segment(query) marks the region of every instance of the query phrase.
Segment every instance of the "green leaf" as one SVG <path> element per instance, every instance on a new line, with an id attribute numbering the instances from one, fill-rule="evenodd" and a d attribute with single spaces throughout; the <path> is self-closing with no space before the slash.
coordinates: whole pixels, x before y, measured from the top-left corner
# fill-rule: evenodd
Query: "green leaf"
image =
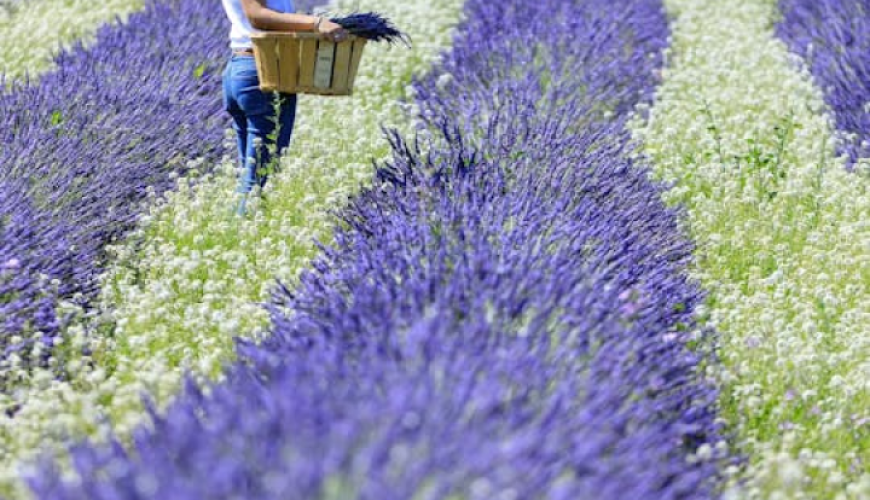
<path id="1" fill-rule="evenodd" d="M 50 122 L 52 126 L 56 126 L 60 125 L 63 121 L 63 117 L 61 111 L 59 110 L 55 110 L 52 114 L 50 120 Z"/>
<path id="2" fill-rule="evenodd" d="M 202 78 L 207 68 L 207 63 L 201 63 L 200 65 L 195 68 L 193 74 L 196 79 L 198 79 Z"/>

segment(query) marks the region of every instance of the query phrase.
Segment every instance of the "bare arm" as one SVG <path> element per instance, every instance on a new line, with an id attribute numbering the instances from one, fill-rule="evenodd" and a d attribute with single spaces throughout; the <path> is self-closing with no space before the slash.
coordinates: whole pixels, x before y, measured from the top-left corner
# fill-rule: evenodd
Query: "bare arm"
<path id="1" fill-rule="evenodd" d="M 340 40 L 346 36 L 346 32 L 338 25 L 326 19 L 308 15 L 291 13 L 281 13 L 266 7 L 266 0 L 242 0 L 242 7 L 253 28 L 265 31 L 299 31 L 318 32 L 334 40 Z"/>

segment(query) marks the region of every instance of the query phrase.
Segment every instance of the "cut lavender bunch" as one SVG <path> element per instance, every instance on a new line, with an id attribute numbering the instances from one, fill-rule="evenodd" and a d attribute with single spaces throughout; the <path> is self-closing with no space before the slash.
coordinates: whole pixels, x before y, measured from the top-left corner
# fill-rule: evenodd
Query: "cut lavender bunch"
<path id="1" fill-rule="evenodd" d="M 386 18 L 374 12 L 368 12 L 364 13 L 355 13 L 342 17 L 331 18 L 331 21 L 339 25 L 352 34 L 376 42 L 385 41 L 392 45 L 399 41 L 408 46 L 410 45 L 410 38 L 404 33 L 399 30 Z"/>

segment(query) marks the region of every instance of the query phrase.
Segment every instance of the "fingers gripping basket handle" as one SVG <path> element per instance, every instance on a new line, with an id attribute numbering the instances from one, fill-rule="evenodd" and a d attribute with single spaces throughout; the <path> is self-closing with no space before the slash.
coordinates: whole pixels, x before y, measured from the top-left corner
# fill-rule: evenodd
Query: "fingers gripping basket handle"
<path id="1" fill-rule="evenodd" d="M 352 36 L 340 42 L 331 42 L 318 34 L 306 33 L 262 32 L 251 35 L 261 90 L 270 92 L 297 93 L 338 96 L 351 95 L 366 39 Z"/>

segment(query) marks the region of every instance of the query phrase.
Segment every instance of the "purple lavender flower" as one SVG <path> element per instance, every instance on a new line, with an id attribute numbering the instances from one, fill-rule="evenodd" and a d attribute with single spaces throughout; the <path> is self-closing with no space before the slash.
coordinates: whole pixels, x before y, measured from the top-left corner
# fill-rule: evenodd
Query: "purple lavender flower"
<path id="1" fill-rule="evenodd" d="M 228 22 L 210 3 L 191 0 L 149 0 L 144 11 L 132 14 L 126 24 L 108 24 L 98 32 L 94 46 L 85 49 L 80 44 L 57 56 L 58 69 L 41 76 L 38 81 L 18 83 L 6 90 L 0 85 L 0 208 L 0 265 L 14 257 L 19 262 L 20 273 L 0 267 L 0 391 L 8 391 L 2 360 L 13 350 L 28 363 L 44 364 L 42 360 L 29 360 L 27 347 L 39 337 L 47 344 L 69 318 L 59 318 L 56 305 L 59 298 L 82 297 L 77 301 L 88 310 L 97 290 L 97 278 L 104 266 L 106 244 L 122 239 L 135 224 L 151 189 L 159 195 L 174 187 L 173 174 L 188 173 L 187 160 L 202 158 L 211 166 L 223 154 L 222 139 L 229 122 L 220 102 L 220 73 L 228 55 Z M 11 336 L 22 336 L 26 341 L 12 346 L 9 342 Z"/>
<path id="2" fill-rule="evenodd" d="M 391 45 L 397 42 L 401 42 L 406 45 L 410 45 L 410 40 L 407 34 L 403 33 L 394 26 L 391 21 L 378 13 L 370 12 L 360 13 L 358 12 L 344 16 L 331 18 L 331 21 L 341 26 L 352 34 L 376 42 L 385 41 Z"/>
<path id="3" fill-rule="evenodd" d="M 780 0 L 779 4 L 783 15 L 776 28 L 778 36 L 788 45 L 791 50 L 804 58 L 817 84 L 823 89 L 826 103 L 833 109 L 837 129 L 844 134 L 838 146 L 838 153 L 847 155 L 850 168 L 860 158 L 870 158 L 870 0 Z"/>
<path id="4" fill-rule="evenodd" d="M 8 269 L 16 269 L 20 268 L 21 264 L 20 260 L 14 257 L 10 257 L 7 261 L 3 263 L 0 267 L 5 270 Z"/>
<path id="5" fill-rule="evenodd" d="M 239 342 L 240 361 L 228 368 L 226 380 L 202 392 L 192 384 L 164 416 L 153 412 L 154 425 L 137 431 L 133 447 L 77 445 L 71 450 L 80 481 L 65 483 L 50 461 L 30 481 L 37 497 L 59 499 L 157 498 L 408 499 L 575 499 L 579 498 L 690 499 L 713 497 L 720 455 L 705 461 L 686 460 L 702 445 L 714 445 L 721 437 L 715 419 L 716 391 L 696 373 L 707 352 L 688 349 L 686 337 L 672 334 L 692 326 L 692 311 L 703 296 L 685 275 L 693 248 L 679 229 L 678 212 L 663 206 L 662 187 L 651 183 L 643 166 L 628 160 L 631 147 L 624 125 L 630 109 L 651 96 L 659 52 L 668 36 L 662 5 L 649 0 L 509 1 L 468 0 L 466 20 L 443 64 L 416 84 L 430 142 L 425 149 L 391 134 L 393 160 L 378 166 L 374 183 L 337 212 L 334 245 L 326 246 L 294 290 L 279 286 L 271 303 L 272 333 L 262 344 Z M 642 297 L 646 306 L 628 319 L 618 310 L 630 296 Z M 453 75 L 453 88 L 438 83 L 445 71 Z"/>

